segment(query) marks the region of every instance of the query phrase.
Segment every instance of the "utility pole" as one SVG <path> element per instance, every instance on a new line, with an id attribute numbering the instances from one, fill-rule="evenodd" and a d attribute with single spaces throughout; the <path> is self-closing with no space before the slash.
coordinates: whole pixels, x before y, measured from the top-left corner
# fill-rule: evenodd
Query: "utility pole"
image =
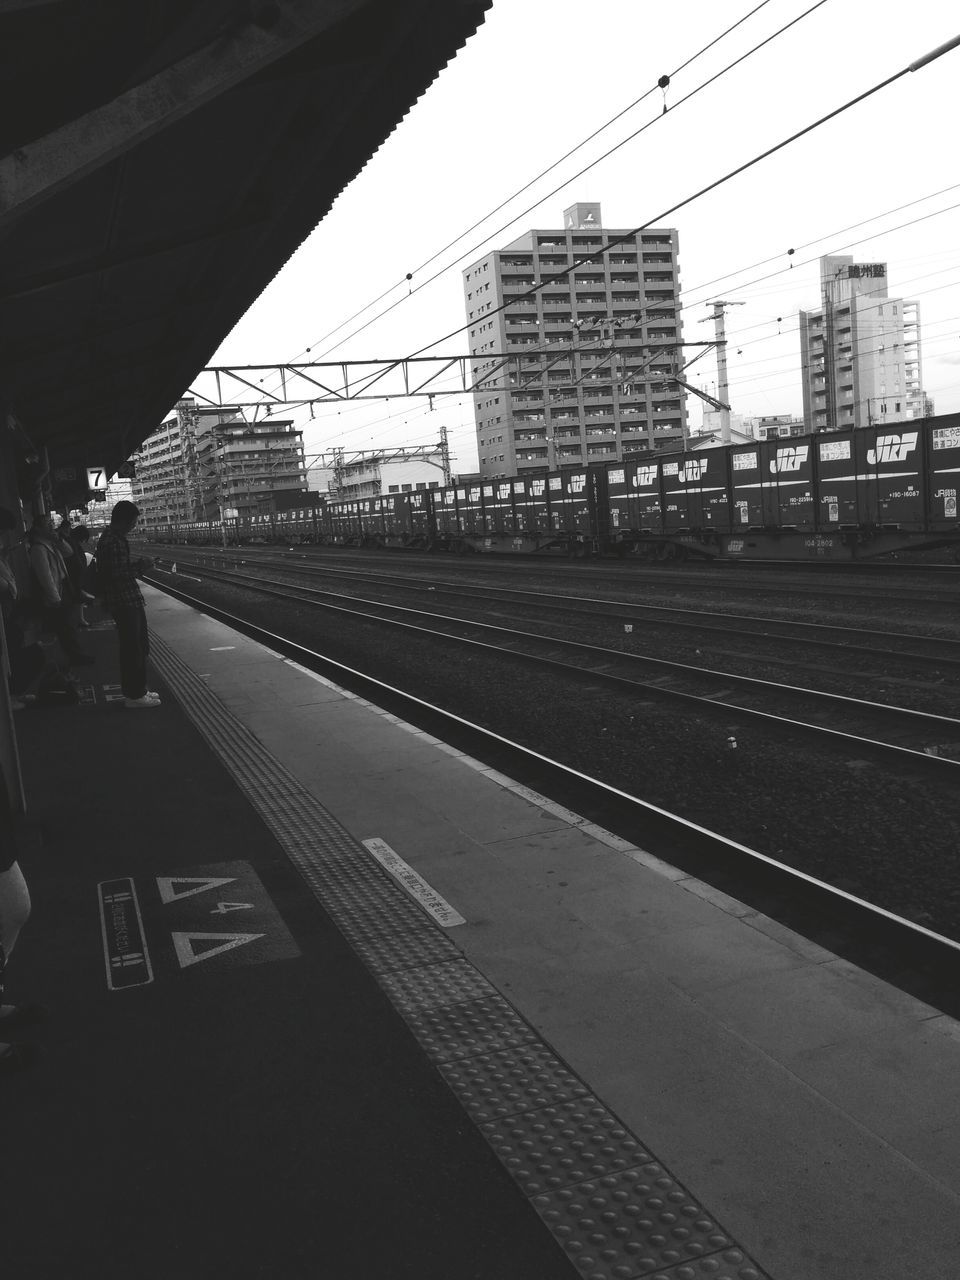
<path id="1" fill-rule="evenodd" d="M 225 511 L 226 497 L 223 470 L 223 463 L 220 456 L 220 450 L 225 442 L 222 438 L 214 437 L 214 459 L 217 490 L 217 500 L 219 511 L 219 518 L 222 547 L 226 548 L 227 544 L 225 517 Z"/>
<path id="2" fill-rule="evenodd" d="M 726 352 L 724 313 L 726 307 L 745 304 L 741 302 L 722 300 L 717 300 L 707 304 L 714 308 L 713 315 L 701 319 L 700 323 L 714 320 L 717 355 L 718 387 L 717 399 L 726 406 L 720 409 L 721 437 L 721 444 L 729 444 L 731 439 Z"/>
<path id="3" fill-rule="evenodd" d="M 452 477 L 449 448 L 448 434 L 446 425 L 441 425 L 440 430 L 440 449 L 443 475 L 445 487 L 449 487 L 452 482 Z"/>

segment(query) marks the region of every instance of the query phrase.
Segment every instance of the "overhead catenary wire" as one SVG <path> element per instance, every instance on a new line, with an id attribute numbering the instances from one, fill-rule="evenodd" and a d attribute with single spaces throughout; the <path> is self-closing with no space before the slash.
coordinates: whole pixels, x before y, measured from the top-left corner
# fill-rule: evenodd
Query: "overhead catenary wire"
<path id="1" fill-rule="evenodd" d="M 854 107 L 908 74 L 925 66 L 935 59 L 957 47 L 960 42 L 958 35 L 923 57 L 914 61 L 806 126 L 718 178 L 659 214 L 629 231 L 609 240 L 594 252 L 573 262 L 570 266 L 549 275 L 524 292 L 486 313 L 485 319 L 501 313 L 521 299 L 532 296 L 555 281 L 564 279 L 573 272 L 620 244 L 633 239 L 644 230 L 650 229 L 666 217 L 720 186 L 833 119 Z M 470 325 L 469 321 L 414 352 L 408 358 L 419 356 L 468 329 Z M 921 221 L 936 214 L 929 214 L 915 220 Z"/>
<path id="2" fill-rule="evenodd" d="M 608 241 L 591 254 L 575 261 L 572 265 L 549 276 L 524 293 L 486 314 L 497 314 L 521 298 L 531 296 L 554 281 L 563 279 L 578 268 L 662 222 L 667 217 L 721 186 L 840 115 L 886 88 L 908 74 L 921 68 L 960 45 L 960 34 L 953 39 L 901 69 L 748 160 L 634 228 Z M 408 358 L 418 356 L 469 328 L 469 322 L 458 327 L 414 352 Z"/>
<path id="3" fill-rule="evenodd" d="M 619 112 L 516 192 L 417 268 L 422 270 L 523 193 L 615 122 L 654 93 L 664 79 L 668 81 L 690 66 L 723 39 L 765 7 L 769 0 L 762 1 L 680 64 L 676 69 Z M 552 191 L 486 237 L 481 244 L 501 234 L 527 214 L 644 131 L 662 117 L 662 112 L 639 129 Z M 315 358 L 320 360 L 382 318 L 408 298 L 433 282 L 446 272 L 473 254 L 478 246 L 473 248 L 412 289 L 403 297 Z M 818 0 L 810 8 L 721 70 L 670 109 L 673 110 L 790 28 L 828 0 Z M 375 299 L 321 338 L 313 341 L 301 354 L 311 354 L 313 349 L 411 278 L 412 273 L 408 273 L 403 280 L 389 287 Z"/>
<path id="4" fill-rule="evenodd" d="M 785 138 L 631 230 L 609 240 L 589 255 L 576 259 L 570 266 L 549 275 L 525 292 L 485 313 L 485 320 L 500 313 L 521 299 L 532 296 L 555 281 L 562 280 L 581 267 L 597 259 L 612 248 L 633 239 L 643 231 L 654 227 L 675 212 L 730 181 L 734 178 L 886 88 L 908 74 L 920 69 L 957 47 L 960 42 L 958 35 Z M 677 105 L 686 101 L 765 44 L 820 6 L 816 4 L 776 33 L 685 96 Z M 407 358 L 419 356 L 468 329 L 471 325 L 468 321 L 413 352 Z"/>
<path id="5" fill-rule="evenodd" d="M 412 273 L 408 273 L 323 336 L 314 340 L 301 354 L 310 353 L 313 347 L 320 345 L 361 315 L 436 261 L 444 254 L 527 191 L 628 113 L 655 93 L 660 86 L 658 82 L 610 118 L 483 216 L 416 267 Z M 771 0 L 762 1 L 689 57 L 665 78 L 669 81 L 702 57 L 712 48 L 767 5 Z"/>
<path id="6" fill-rule="evenodd" d="M 553 281 L 564 278 L 571 272 L 592 261 L 611 248 L 631 238 L 726 182 L 870 97 L 911 72 L 919 70 L 937 58 L 954 49 L 960 44 L 959 35 L 826 114 L 707 185 L 631 231 L 609 241 L 594 253 L 578 260 L 564 270 L 553 274 L 520 297 L 529 296 Z M 469 323 L 457 328 L 419 349 L 414 355 L 420 355 L 468 328 Z M 512 298 L 509 304 L 505 303 L 487 315 L 495 314 L 517 300 Z"/>
<path id="7" fill-rule="evenodd" d="M 483 244 L 502 234 L 546 201 L 664 118 L 663 113 L 658 113 L 643 125 L 600 156 L 484 238 Z M 829 0 L 817 0 L 809 8 L 737 58 L 682 97 L 670 109 L 671 114 L 684 104 L 815 11 L 823 6 Z M 472 257 L 477 250 L 477 246 L 461 255 L 411 290 L 411 294 L 397 300 L 379 314 L 352 332 L 322 355 L 324 355 L 364 331 L 393 310 L 410 296 L 426 287 L 451 268 Z M 557 279 L 589 261 L 596 255 L 576 261 L 565 273 L 554 274 L 550 279 Z M 426 350 L 467 327 L 463 326 L 421 350 Z"/>

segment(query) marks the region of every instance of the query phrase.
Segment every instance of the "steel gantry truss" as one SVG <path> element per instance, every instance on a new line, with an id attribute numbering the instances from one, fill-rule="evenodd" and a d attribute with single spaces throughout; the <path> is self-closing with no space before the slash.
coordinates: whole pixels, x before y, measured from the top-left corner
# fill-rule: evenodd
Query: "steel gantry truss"
<path id="1" fill-rule="evenodd" d="M 554 365 L 563 357 L 612 354 L 643 359 L 673 352 L 682 347 L 710 348 L 716 343 L 671 341 L 628 348 L 590 349 L 575 345 L 549 351 L 500 353 L 484 356 L 485 367 L 482 374 L 476 377 L 471 369 L 481 358 L 473 355 L 415 356 L 391 359 L 220 366 L 211 366 L 200 371 L 186 395 L 204 403 L 248 409 L 270 409 L 281 406 L 419 397 L 461 396 L 477 392 L 517 390 L 540 377 L 541 369 L 531 370 L 531 361 L 543 359 Z M 441 385 L 444 378 L 456 385 Z"/>

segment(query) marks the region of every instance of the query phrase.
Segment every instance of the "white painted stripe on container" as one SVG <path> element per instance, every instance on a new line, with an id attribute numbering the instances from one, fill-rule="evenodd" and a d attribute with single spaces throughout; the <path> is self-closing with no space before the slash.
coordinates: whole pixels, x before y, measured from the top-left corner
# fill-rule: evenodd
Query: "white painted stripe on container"
<path id="1" fill-rule="evenodd" d="M 443 927 L 452 927 L 466 922 L 464 917 L 460 914 L 381 838 L 371 838 L 362 841 L 363 845 L 420 905 Z"/>

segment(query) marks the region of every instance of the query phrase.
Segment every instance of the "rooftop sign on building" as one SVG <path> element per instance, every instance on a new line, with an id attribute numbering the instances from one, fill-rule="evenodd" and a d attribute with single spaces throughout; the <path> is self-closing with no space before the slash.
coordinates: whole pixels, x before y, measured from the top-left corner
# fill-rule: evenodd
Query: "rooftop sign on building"
<path id="1" fill-rule="evenodd" d="M 599 203 L 578 203 L 564 211 L 564 225 L 566 230 L 590 230 L 601 229 L 601 207 Z"/>

